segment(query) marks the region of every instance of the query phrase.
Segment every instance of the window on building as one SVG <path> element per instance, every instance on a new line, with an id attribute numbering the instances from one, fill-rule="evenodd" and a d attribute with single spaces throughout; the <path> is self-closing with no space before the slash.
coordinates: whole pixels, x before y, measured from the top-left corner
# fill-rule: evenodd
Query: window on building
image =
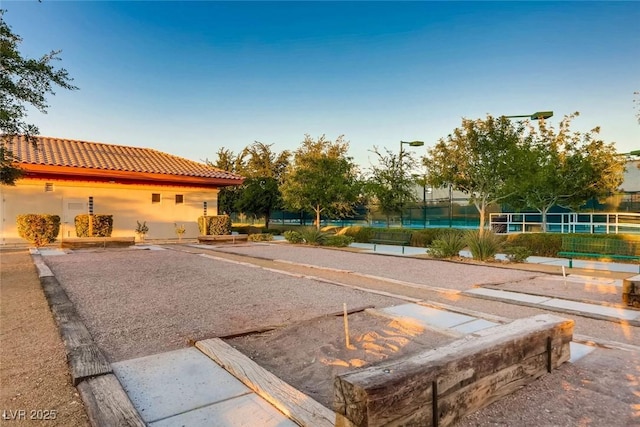
<path id="1" fill-rule="evenodd" d="M 175 203 L 178 204 L 183 204 L 184 202 L 184 195 L 180 194 L 176 194 L 175 197 Z"/>
<path id="2" fill-rule="evenodd" d="M 46 192 L 50 192 L 54 191 L 54 187 L 53 183 L 45 183 L 44 191 Z"/>
<path id="3" fill-rule="evenodd" d="M 152 193 L 152 203 L 160 203 L 161 199 L 161 197 L 159 193 Z"/>

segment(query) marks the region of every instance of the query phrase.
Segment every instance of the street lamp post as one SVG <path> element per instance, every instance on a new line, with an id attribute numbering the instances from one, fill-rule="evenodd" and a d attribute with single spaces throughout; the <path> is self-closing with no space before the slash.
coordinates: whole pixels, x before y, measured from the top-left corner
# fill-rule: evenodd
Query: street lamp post
<path id="1" fill-rule="evenodd" d="M 399 171 L 402 179 L 403 172 L 402 167 L 403 145 L 408 145 L 411 147 L 419 147 L 424 145 L 424 141 L 419 141 L 415 140 L 417 141 L 400 141 L 399 164 Z M 400 226 L 402 229 L 403 225 L 403 214 L 402 210 L 404 206 L 401 207 L 400 218 Z"/>
<path id="2" fill-rule="evenodd" d="M 449 228 L 452 228 L 452 216 L 453 218 L 452 211 L 453 198 L 452 195 L 452 185 L 453 184 L 449 183 L 449 189 L 448 187 L 449 193 L 449 222 Z"/>
<path id="3" fill-rule="evenodd" d="M 503 116 L 506 118 L 528 118 L 532 120 L 547 119 L 553 116 L 553 111 L 539 111 L 541 112 L 537 112 L 530 115 L 519 115 Z"/>
<path id="4" fill-rule="evenodd" d="M 423 146 L 425 142 L 421 141 L 409 141 L 411 142 L 404 141 L 400 141 L 400 148 L 399 157 L 400 163 L 401 162 L 403 153 L 403 145 L 406 144 L 412 147 L 416 147 Z M 402 167 L 401 163 L 400 164 L 401 168 Z"/>

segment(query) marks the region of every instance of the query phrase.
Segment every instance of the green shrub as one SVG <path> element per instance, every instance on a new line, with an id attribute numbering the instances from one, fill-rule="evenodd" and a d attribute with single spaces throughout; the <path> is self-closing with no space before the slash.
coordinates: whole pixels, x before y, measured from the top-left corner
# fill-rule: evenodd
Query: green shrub
<path id="1" fill-rule="evenodd" d="M 237 225 L 231 227 L 231 231 L 240 234 L 248 234 L 246 235 L 252 234 L 269 233 L 273 235 L 282 235 L 282 230 L 278 228 L 274 228 L 272 227 L 268 228 L 264 227 L 259 227 L 248 225 Z"/>
<path id="2" fill-rule="evenodd" d="M 344 235 L 339 235 L 331 235 L 326 237 L 323 244 L 324 246 L 341 247 L 346 247 L 353 243 L 354 241 L 353 237 L 348 236 Z"/>
<path id="3" fill-rule="evenodd" d="M 93 231 L 92 236 L 89 236 L 89 214 L 82 214 L 77 216 L 74 218 L 76 237 L 111 237 L 113 226 L 113 215 L 97 215 L 99 214 L 92 215 L 93 219 L 93 223 L 92 227 Z"/>
<path id="4" fill-rule="evenodd" d="M 483 261 L 489 259 L 493 259 L 498 252 L 502 247 L 503 239 L 491 231 L 486 231 L 481 235 L 478 230 L 470 230 L 465 233 L 465 242 L 471 252 L 473 259 Z"/>
<path id="5" fill-rule="evenodd" d="M 259 233 L 257 234 L 249 234 L 247 238 L 249 242 L 250 241 L 272 241 L 273 239 L 273 235 L 269 233 Z"/>
<path id="6" fill-rule="evenodd" d="M 520 246 L 504 246 L 504 250 L 509 261 L 512 262 L 524 263 L 528 257 L 532 255 L 532 253 L 530 249 L 526 247 Z"/>
<path id="7" fill-rule="evenodd" d="M 438 228 L 428 228 L 430 229 L 411 230 L 412 233 L 410 245 L 414 247 L 429 247 L 439 234 L 448 229 Z"/>
<path id="8" fill-rule="evenodd" d="M 17 216 L 17 228 L 19 236 L 38 247 L 44 246 L 49 243 L 53 243 L 56 239 L 60 229 L 60 217 L 56 215 L 40 214 L 26 214 Z"/>
<path id="9" fill-rule="evenodd" d="M 562 243 L 562 234 L 554 233 L 523 233 L 519 234 L 511 234 L 507 235 L 506 248 L 516 246 L 528 248 L 532 255 L 538 256 L 555 257 L 561 249 Z"/>
<path id="10" fill-rule="evenodd" d="M 299 230 L 305 243 L 311 245 L 322 245 L 327 237 L 327 233 L 317 229 L 316 227 L 304 227 Z"/>
<path id="11" fill-rule="evenodd" d="M 199 230 L 201 235 L 227 235 L 231 234 L 231 218 L 227 215 L 220 215 L 216 216 L 202 216 L 198 217 L 198 224 Z"/>
<path id="12" fill-rule="evenodd" d="M 267 232 L 275 236 L 276 235 L 281 235 L 283 231 L 281 229 L 277 228 L 264 228 L 262 232 L 264 233 Z"/>
<path id="13" fill-rule="evenodd" d="M 342 229 L 337 232 L 338 235 L 344 235 L 349 236 L 353 238 L 355 242 L 362 243 L 368 243 L 376 230 L 375 228 L 366 227 L 358 226 L 350 226 Z"/>
<path id="14" fill-rule="evenodd" d="M 300 232 L 293 230 L 288 230 L 284 232 L 284 238 L 290 243 L 298 244 L 304 242 L 303 236 Z"/>
<path id="15" fill-rule="evenodd" d="M 456 229 L 442 229 L 435 239 L 433 240 L 429 249 L 429 254 L 437 258 L 445 258 L 458 256 L 460 251 L 465 247 L 464 233 Z"/>

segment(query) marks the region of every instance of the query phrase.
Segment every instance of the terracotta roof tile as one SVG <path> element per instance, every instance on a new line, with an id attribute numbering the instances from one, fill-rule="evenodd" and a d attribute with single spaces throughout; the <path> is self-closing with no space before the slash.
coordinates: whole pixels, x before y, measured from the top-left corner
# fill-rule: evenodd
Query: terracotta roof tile
<path id="1" fill-rule="evenodd" d="M 57 166 L 133 172 L 150 173 L 207 178 L 242 180 L 241 176 L 213 167 L 152 149 L 73 140 L 45 137 L 38 137 L 37 148 L 27 141 L 23 136 L 13 138 L 10 149 L 17 158 L 19 164 L 27 164 Z"/>

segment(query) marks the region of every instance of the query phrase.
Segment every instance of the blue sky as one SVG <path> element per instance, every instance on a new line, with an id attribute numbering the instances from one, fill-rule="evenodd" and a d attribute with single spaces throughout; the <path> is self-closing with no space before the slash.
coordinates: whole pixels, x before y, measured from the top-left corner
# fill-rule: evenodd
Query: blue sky
<path id="1" fill-rule="evenodd" d="M 462 117 L 475 118 L 493 115 L 527 114 L 553 109 L 555 126 L 564 114 L 581 111 L 572 128 L 585 131 L 599 125 L 603 140 L 616 143 L 619 152 L 640 149 L 640 129 L 634 108 L 633 91 L 640 91 L 640 2 L 158 2 L 60 2 L 52 0 L 23 2 L 4 0 L 5 20 L 22 39 L 21 52 L 35 58 L 53 49 L 62 49 L 62 63 L 74 78 L 79 91 L 56 91 L 46 115 L 35 112 L 29 117 L 43 135 L 153 148 L 194 160 L 215 159 L 218 148 L 225 147 L 237 152 L 255 140 L 272 144 L 275 151 L 298 148 L 306 133 L 314 137 L 324 134 L 332 140 L 343 133 L 350 142 L 350 153 L 363 168 L 368 167 L 373 146 L 399 150 L 399 140 L 423 140 L 428 147 L 460 125 Z"/>

